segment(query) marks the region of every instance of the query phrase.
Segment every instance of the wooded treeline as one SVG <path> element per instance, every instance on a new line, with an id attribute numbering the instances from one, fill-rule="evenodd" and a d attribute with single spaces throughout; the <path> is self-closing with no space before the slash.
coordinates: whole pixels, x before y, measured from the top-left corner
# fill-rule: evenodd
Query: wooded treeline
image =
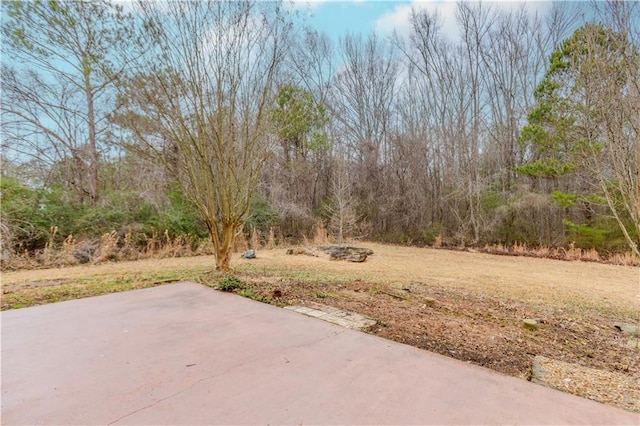
<path id="1" fill-rule="evenodd" d="M 553 3 L 544 15 L 532 14 L 524 7 L 507 11 L 487 3 L 459 2 L 455 16 L 461 37 L 453 40 L 446 36 L 439 16 L 414 9 L 407 34 L 347 34 L 336 40 L 305 26 L 304 18 L 285 4 L 253 1 L 141 3 L 123 10 L 120 4 L 97 2 L 3 3 L 2 112 L 2 258 L 60 243 L 71 234 L 77 240 L 96 238 L 111 231 L 138 236 L 155 234 L 191 234 L 193 244 L 209 236 L 220 260 L 241 231 L 292 240 L 311 235 L 321 221 L 335 239 L 364 238 L 407 243 L 483 246 L 489 244 L 594 248 L 604 254 L 638 249 L 640 238 L 638 172 L 640 121 L 640 6 L 637 2 Z"/>

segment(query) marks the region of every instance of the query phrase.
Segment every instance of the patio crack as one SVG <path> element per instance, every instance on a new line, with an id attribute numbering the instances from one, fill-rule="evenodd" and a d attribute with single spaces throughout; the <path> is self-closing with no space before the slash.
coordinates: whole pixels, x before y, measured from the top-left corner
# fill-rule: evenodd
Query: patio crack
<path id="1" fill-rule="evenodd" d="M 161 403 L 177 396 L 191 389 L 195 386 L 205 381 L 220 377 L 235 369 L 265 357 L 265 354 L 262 354 L 228 368 L 221 372 L 208 376 L 199 379 L 188 386 L 173 393 L 144 406 L 122 415 L 108 424 L 109 426 L 118 423 L 126 418 L 153 407 Z M 294 347 L 297 349 L 299 348 L 312 346 L 322 341 L 330 339 L 344 333 L 345 329 L 340 331 L 335 331 L 331 334 L 314 340 L 310 342 L 303 344 L 285 348 L 285 351 Z M 282 352 L 284 350 L 281 349 L 266 355 L 269 356 L 274 353 Z"/>

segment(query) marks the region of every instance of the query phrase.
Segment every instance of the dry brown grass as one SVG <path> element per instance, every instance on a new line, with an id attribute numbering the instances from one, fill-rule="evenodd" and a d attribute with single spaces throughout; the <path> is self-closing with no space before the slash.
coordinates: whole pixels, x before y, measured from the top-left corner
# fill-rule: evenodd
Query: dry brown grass
<path id="1" fill-rule="evenodd" d="M 273 227 L 270 227 L 269 232 L 268 238 L 266 243 L 265 246 L 266 249 L 273 249 L 276 247 L 277 243 L 275 237 L 275 233 Z"/>
<path id="2" fill-rule="evenodd" d="M 261 240 L 260 232 L 254 227 L 252 229 L 250 240 L 250 248 L 257 250 L 261 248 L 260 240 Z"/>
<path id="3" fill-rule="evenodd" d="M 375 253 L 362 264 L 331 261 L 324 257 L 288 256 L 285 249 L 258 250 L 257 259 L 247 260 L 235 255 L 232 264 L 240 273 L 263 276 L 281 276 L 316 281 L 334 281 L 360 279 L 400 288 L 411 283 L 445 287 L 480 295 L 494 296 L 537 305 L 547 305 L 564 309 L 588 311 L 592 309 L 637 314 L 640 301 L 640 273 L 636 267 L 577 261 L 565 261 L 514 256 L 499 256 L 482 253 L 461 252 L 428 248 L 404 247 L 366 243 Z M 216 266 L 213 256 L 198 256 L 130 261 L 92 265 L 80 265 L 55 269 L 11 271 L 2 273 L 2 288 L 26 282 L 32 283 L 106 274 L 157 273 L 175 269 L 188 270 Z"/>
<path id="4" fill-rule="evenodd" d="M 286 256 L 284 249 L 260 251 L 256 260 L 239 260 L 236 264 L 239 270 L 254 273 L 290 274 L 294 276 L 311 277 L 321 280 L 348 280 L 357 279 L 388 284 L 399 288 L 411 283 L 432 284 L 490 296 L 502 297 L 536 305 L 546 304 L 570 309 L 579 305 L 580 309 L 608 309 L 616 311 L 637 312 L 640 301 L 640 273 L 636 267 L 577 261 L 566 261 L 515 256 L 498 256 L 489 254 L 365 243 L 375 251 L 364 263 L 332 262 L 322 257 L 296 256 Z"/>
<path id="5" fill-rule="evenodd" d="M 325 227 L 324 222 L 319 218 L 314 225 L 314 229 L 313 244 L 319 246 L 326 245 L 330 243 L 329 234 Z"/>

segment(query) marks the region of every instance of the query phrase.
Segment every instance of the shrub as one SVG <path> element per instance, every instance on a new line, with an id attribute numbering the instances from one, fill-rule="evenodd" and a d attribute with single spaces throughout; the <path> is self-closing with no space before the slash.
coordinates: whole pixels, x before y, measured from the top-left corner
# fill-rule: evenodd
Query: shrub
<path id="1" fill-rule="evenodd" d="M 261 194 L 255 194 L 252 199 L 249 211 L 249 217 L 245 227 L 246 230 L 255 229 L 265 234 L 268 233 L 270 228 L 277 225 L 282 221 L 278 213 Z"/>
<path id="2" fill-rule="evenodd" d="M 222 278 L 218 284 L 217 289 L 222 291 L 229 292 L 233 291 L 237 289 L 242 288 L 243 284 L 241 280 L 234 276 L 230 275 L 227 275 Z"/>

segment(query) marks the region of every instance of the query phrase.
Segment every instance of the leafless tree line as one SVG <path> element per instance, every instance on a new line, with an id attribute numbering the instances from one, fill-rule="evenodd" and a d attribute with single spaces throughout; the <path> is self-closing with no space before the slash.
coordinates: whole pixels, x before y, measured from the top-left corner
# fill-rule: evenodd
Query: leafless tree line
<path id="1" fill-rule="evenodd" d="M 401 239 L 428 239 L 439 233 L 458 243 L 477 244 L 482 241 L 510 240 L 537 235 L 537 243 L 554 244 L 562 239 L 562 212 L 543 197 L 536 196 L 530 182 L 517 177 L 513 168 L 526 160 L 528 153 L 518 140 L 518 134 L 533 103 L 533 92 L 545 71 L 550 53 L 575 28 L 578 17 L 575 8 L 555 4 L 545 16 L 532 15 L 522 8 L 507 12 L 479 3 L 459 3 L 456 18 L 462 34 L 459 40 L 450 40 L 444 35 L 439 15 L 415 9 L 411 17 L 411 30 L 408 36 L 346 35 L 335 44 L 326 35 L 311 33 L 297 46 L 291 60 L 297 82 L 315 94 L 317 101 L 326 104 L 332 118 L 327 131 L 332 140 L 331 149 L 316 170 L 330 175 L 320 180 L 326 184 L 318 193 L 331 197 L 331 175 L 346 164 L 357 219 L 371 227 L 378 236 Z M 316 205 L 310 204 L 302 208 L 311 213 Z M 268 194 L 274 202 L 278 202 L 276 194 Z"/>
<path id="2" fill-rule="evenodd" d="M 631 244 L 640 236 L 638 201 L 639 128 L 638 25 L 640 14 L 637 4 L 614 1 L 593 4 L 552 3 L 545 14 L 534 14 L 523 7 L 507 10 L 483 3 L 459 2 L 456 13 L 459 39 L 447 38 L 440 15 L 419 9 L 413 11 L 408 35 L 346 34 L 336 42 L 325 34 L 296 25 L 296 20 L 281 3 L 239 2 L 172 2 L 170 7 L 138 1 L 134 21 L 127 21 L 118 10 L 116 21 L 143 24 L 139 31 L 113 33 L 112 41 L 128 59 L 119 66 L 103 45 L 89 56 L 93 65 L 82 68 L 84 50 L 76 52 L 73 75 L 54 84 L 42 80 L 42 74 L 27 73 L 29 59 L 18 68 L 3 64 L 3 144 L 47 160 L 47 170 L 57 170 L 80 196 L 97 202 L 99 182 L 109 176 L 114 185 L 143 190 L 149 200 L 160 204 L 171 175 L 200 212 L 219 251 L 219 267 L 228 268 L 228 250 L 247 218 L 255 189 L 280 213 L 282 235 L 292 238 L 307 234 L 319 218 L 342 239 L 363 236 L 399 241 L 432 241 L 438 234 L 453 244 L 513 243 L 517 241 L 550 246 L 566 243 L 566 220 L 580 224 L 595 215 L 613 215 Z M 534 94 L 549 65 L 549 55 L 585 21 L 585 7 L 629 42 L 622 55 L 631 94 L 621 103 L 616 99 L 600 99 L 618 107 L 618 122 L 613 115 L 598 121 L 613 142 L 601 155 L 585 158 L 585 169 L 568 178 L 533 179 L 518 172 L 518 167 L 537 158 L 535 150 L 519 136 L 535 103 Z M 270 115 L 280 89 L 291 85 L 308 93 L 327 112 L 320 128 L 327 142 L 308 150 L 300 139 L 276 141 L 280 134 Z M 553 201 L 552 192 L 577 190 L 591 184 L 605 195 L 607 206 L 567 207 Z M 56 68 L 51 53 L 34 52 L 45 67 Z M 89 31 L 83 41 L 94 47 L 97 35 Z M 99 164 L 112 166 L 111 172 L 98 177 Z M 156 186 L 139 178 L 140 174 L 156 176 Z M 628 218 L 637 230 L 625 231 Z M 119 139 L 118 149 L 109 143 Z"/>

